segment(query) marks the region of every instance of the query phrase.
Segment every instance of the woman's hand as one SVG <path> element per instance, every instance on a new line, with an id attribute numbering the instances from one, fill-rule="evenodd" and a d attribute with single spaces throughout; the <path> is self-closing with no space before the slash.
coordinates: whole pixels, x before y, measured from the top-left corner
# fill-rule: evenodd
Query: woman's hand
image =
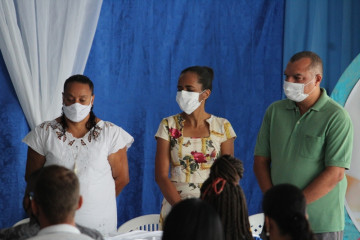
<path id="1" fill-rule="evenodd" d="M 109 155 L 108 160 L 111 167 L 112 173 L 112 178 L 113 176 L 115 182 L 116 196 L 118 196 L 124 187 L 128 184 L 130 180 L 129 175 L 128 162 L 127 157 L 126 146 L 115 153 Z"/>
<path id="2" fill-rule="evenodd" d="M 167 201 L 172 205 L 173 205 L 181 200 L 180 196 L 174 185 L 170 180 L 168 176 L 169 175 L 170 157 L 170 142 L 158 137 L 157 140 L 157 148 L 155 160 L 155 179 L 162 193 Z"/>

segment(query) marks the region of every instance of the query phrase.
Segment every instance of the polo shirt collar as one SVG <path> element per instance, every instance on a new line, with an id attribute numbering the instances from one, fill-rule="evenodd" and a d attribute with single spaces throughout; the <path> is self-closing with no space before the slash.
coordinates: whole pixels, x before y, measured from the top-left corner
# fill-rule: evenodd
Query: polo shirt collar
<path id="1" fill-rule="evenodd" d="M 320 110 L 327 102 L 329 98 L 329 96 L 327 94 L 325 89 L 323 88 L 321 88 L 321 93 L 320 97 L 317 101 L 310 109 L 316 111 L 320 111 Z M 296 109 L 297 107 L 296 103 L 294 101 L 287 99 L 285 100 L 287 101 L 286 108 L 289 109 Z"/>
<path id="2" fill-rule="evenodd" d="M 323 88 L 321 88 L 321 95 L 317 102 L 311 107 L 311 109 L 316 111 L 320 111 L 322 107 L 324 107 L 327 102 L 328 102 L 329 98 L 329 97 L 326 92 L 327 91 Z"/>

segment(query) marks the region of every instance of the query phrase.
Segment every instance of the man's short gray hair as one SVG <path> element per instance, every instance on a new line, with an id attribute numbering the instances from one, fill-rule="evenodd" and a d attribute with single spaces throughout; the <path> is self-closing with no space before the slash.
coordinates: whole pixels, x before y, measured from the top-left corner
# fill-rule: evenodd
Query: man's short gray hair
<path id="1" fill-rule="evenodd" d="M 303 58 L 309 58 L 311 61 L 310 68 L 313 69 L 317 69 L 321 75 L 322 77 L 323 73 L 323 66 L 321 58 L 315 53 L 310 51 L 303 51 L 295 54 L 291 57 L 290 62 L 292 63 L 299 60 Z"/>

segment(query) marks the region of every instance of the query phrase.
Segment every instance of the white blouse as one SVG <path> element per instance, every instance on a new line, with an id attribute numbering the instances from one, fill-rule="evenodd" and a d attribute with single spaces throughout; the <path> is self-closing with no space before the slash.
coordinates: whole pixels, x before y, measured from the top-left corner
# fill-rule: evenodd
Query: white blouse
<path id="1" fill-rule="evenodd" d="M 76 213 L 75 219 L 76 223 L 92 228 L 95 228 L 103 234 L 116 231 L 117 225 L 117 214 L 115 184 L 112 174 L 111 167 L 108 161 L 108 156 L 125 147 L 129 148 L 134 140 L 126 131 L 110 122 L 103 121 L 99 121 L 94 128 L 81 138 L 74 138 L 72 134 L 67 132 L 63 133 L 61 124 L 55 120 L 45 122 L 38 126 L 27 135 L 23 140 L 28 146 L 38 153 L 46 157 L 45 166 L 55 164 L 63 166 L 73 170 L 79 178 L 80 184 L 80 192 L 83 197 L 83 205 Z"/>

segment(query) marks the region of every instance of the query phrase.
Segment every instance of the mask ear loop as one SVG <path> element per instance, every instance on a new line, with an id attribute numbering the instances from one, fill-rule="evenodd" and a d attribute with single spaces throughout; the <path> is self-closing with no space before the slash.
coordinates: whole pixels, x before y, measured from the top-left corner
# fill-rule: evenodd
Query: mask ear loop
<path id="1" fill-rule="evenodd" d="M 199 98 L 200 96 L 200 95 L 206 91 L 207 90 L 209 89 L 204 89 L 203 91 L 199 93 Z M 207 99 L 208 98 L 204 99 L 203 99 L 199 102 L 201 103 L 205 100 Z"/>
<path id="2" fill-rule="evenodd" d="M 313 91 L 316 87 L 316 75 L 314 81 L 312 80 L 307 83 L 303 85 L 303 91 L 302 91 L 304 94 L 305 88 L 306 86 L 311 83 L 314 82 L 314 86 L 312 90 L 308 93 L 307 92 L 308 97 Z"/>

